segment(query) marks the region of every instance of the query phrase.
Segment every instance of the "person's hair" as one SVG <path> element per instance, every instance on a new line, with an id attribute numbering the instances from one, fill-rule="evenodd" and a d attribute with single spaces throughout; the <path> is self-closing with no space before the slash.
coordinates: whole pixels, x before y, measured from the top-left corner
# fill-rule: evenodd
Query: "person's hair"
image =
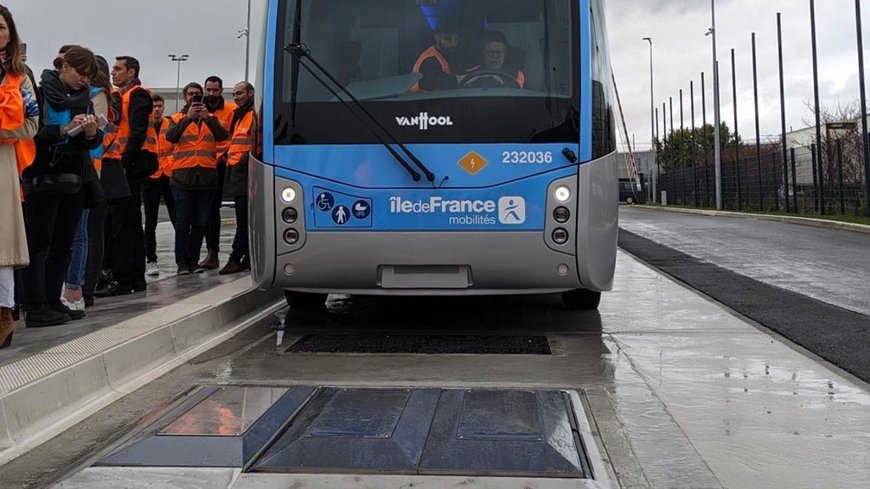
<path id="1" fill-rule="evenodd" d="M 63 56 L 61 66 L 67 64 L 74 69 L 81 75 L 90 78 L 95 78 L 99 72 L 99 68 L 94 53 L 90 50 L 80 46 L 76 46 L 69 49 Z"/>
<path id="2" fill-rule="evenodd" d="M 140 70 L 140 65 L 139 61 L 135 58 L 130 56 L 120 56 L 116 57 L 116 61 L 124 61 L 126 69 L 134 69 L 134 78 L 139 78 Z"/>
<path id="3" fill-rule="evenodd" d="M 199 83 L 195 82 L 191 82 L 186 85 L 185 86 L 182 92 L 183 95 L 187 95 L 188 90 L 191 88 L 197 88 L 202 93 L 204 92 L 203 88 Z"/>
<path id="4" fill-rule="evenodd" d="M 207 77 L 205 81 L 205 86 L 209 83 L 213 83 L 217 82 L 220 87 L 222 91 L 223 87 L 223 82 L 221 78 L 217 76 L 213 75 L 208 77 Z"/>
<path id="5" fill-rule="evenodd" d="M 9 29 L 9 41 L 6 47 L 6 60 L 4 64 L 4 68 L 7 73 L 18 76 L 26 74 L 26 69 L 23 62 L 22 57 L 21 41 L 12 15 L 6 6 L 0 5 L 0 15 L 4 18 Z"/>
<path id="6" fill-rule="evenodd" d="M 158 94 L 154 93 L 153 95 L 152 93 L 152 101 L 155 102 L 165 102 L 165 101 L 164 97 Z"/>
<path id="7" fill-rule="evenodd" d="M 248 91 L 255 92 L 255 88 L 254 87 L 251 83 L 246 81 L 241 81 L 243 82 L 238 82 L 242 84 L 243 84 L 247 92 Z"/>
<path id="8" fill-rule="evenodd" d="M 484 35 L 484 45 L 493 42 L 498 42 L 504 44 L 506 47 L 508 44 L 505 34 L 499 31 L 487 31 Z"/>
<path id="9" fill-rule="evenodd" d="M 56 70 L 60 70 L 63 64 L 64 60 L 64 55 L 69 51 L 74 48 L 80 48 L 83 46 L 77 45 L 64 45 L 60 47 L 57 55 L 53 61 L 53 65 Z"/>
<path id="10" fill-rule="evenodd" d="M 457 19 L 451 17 L 447 17 L 439 20 L 435 29 L 435 33 L 453 34 L 459 34 L 460 30 L 459 23 Z"/>

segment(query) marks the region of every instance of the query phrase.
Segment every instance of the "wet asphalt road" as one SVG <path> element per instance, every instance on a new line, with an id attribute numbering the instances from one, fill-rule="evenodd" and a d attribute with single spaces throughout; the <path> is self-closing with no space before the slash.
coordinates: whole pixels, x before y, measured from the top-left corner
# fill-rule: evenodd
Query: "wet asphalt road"
<path id="1" fill-rule="evenodd" d="M 620 215 L 620 247 L 651 265 L 783 336 L 865 381 L 870 382 L 870 257 L 870 235 L 783 223 L 675 213 L 624 207 Z"/>

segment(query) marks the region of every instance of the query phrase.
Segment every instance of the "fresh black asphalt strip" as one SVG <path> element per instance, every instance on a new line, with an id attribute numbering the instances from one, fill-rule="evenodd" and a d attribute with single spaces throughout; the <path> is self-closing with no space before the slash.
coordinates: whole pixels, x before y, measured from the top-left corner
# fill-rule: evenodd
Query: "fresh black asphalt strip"
<path id="1" fill-rule="evenodd" d="M 632 233 L 619 229 L 619 247 L 651 266 L 703 293 L 726 306 L 768 328 L 861 379 L 870 383 L 870 317 L 845 309 L 741 275 L 713 264 L 695 258 Z"/>

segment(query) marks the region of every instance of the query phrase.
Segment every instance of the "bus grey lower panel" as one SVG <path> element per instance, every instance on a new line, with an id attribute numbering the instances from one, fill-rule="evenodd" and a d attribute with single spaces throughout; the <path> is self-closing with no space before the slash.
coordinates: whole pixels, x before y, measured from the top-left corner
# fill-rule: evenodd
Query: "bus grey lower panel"
<path id="1" fill-rule="evenodd" d="M 406 265 L 402 266 L 379 266 L 379 284 L 382 288 L 411 289 L 462 289 L 470 287 L 472 284 L 470 267 L 464 266 L 415 266 Z"/>

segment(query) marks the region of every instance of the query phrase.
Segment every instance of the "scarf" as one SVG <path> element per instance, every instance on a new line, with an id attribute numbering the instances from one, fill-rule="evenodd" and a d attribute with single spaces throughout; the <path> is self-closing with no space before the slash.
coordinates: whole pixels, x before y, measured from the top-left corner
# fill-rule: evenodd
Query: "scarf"
<path id="1" fill-rule="evenodd" d="M 55 70 L 46 70 L 42 73 L 40 85 L 45 101 L 49 103 L 55 110 L 62 111 L 73 109 L 82 109 L 87 110 L 90 103 L 90 90 L 87 85 L 77 91 L 73 92 L 59 79 L 59 73 Z"/>

